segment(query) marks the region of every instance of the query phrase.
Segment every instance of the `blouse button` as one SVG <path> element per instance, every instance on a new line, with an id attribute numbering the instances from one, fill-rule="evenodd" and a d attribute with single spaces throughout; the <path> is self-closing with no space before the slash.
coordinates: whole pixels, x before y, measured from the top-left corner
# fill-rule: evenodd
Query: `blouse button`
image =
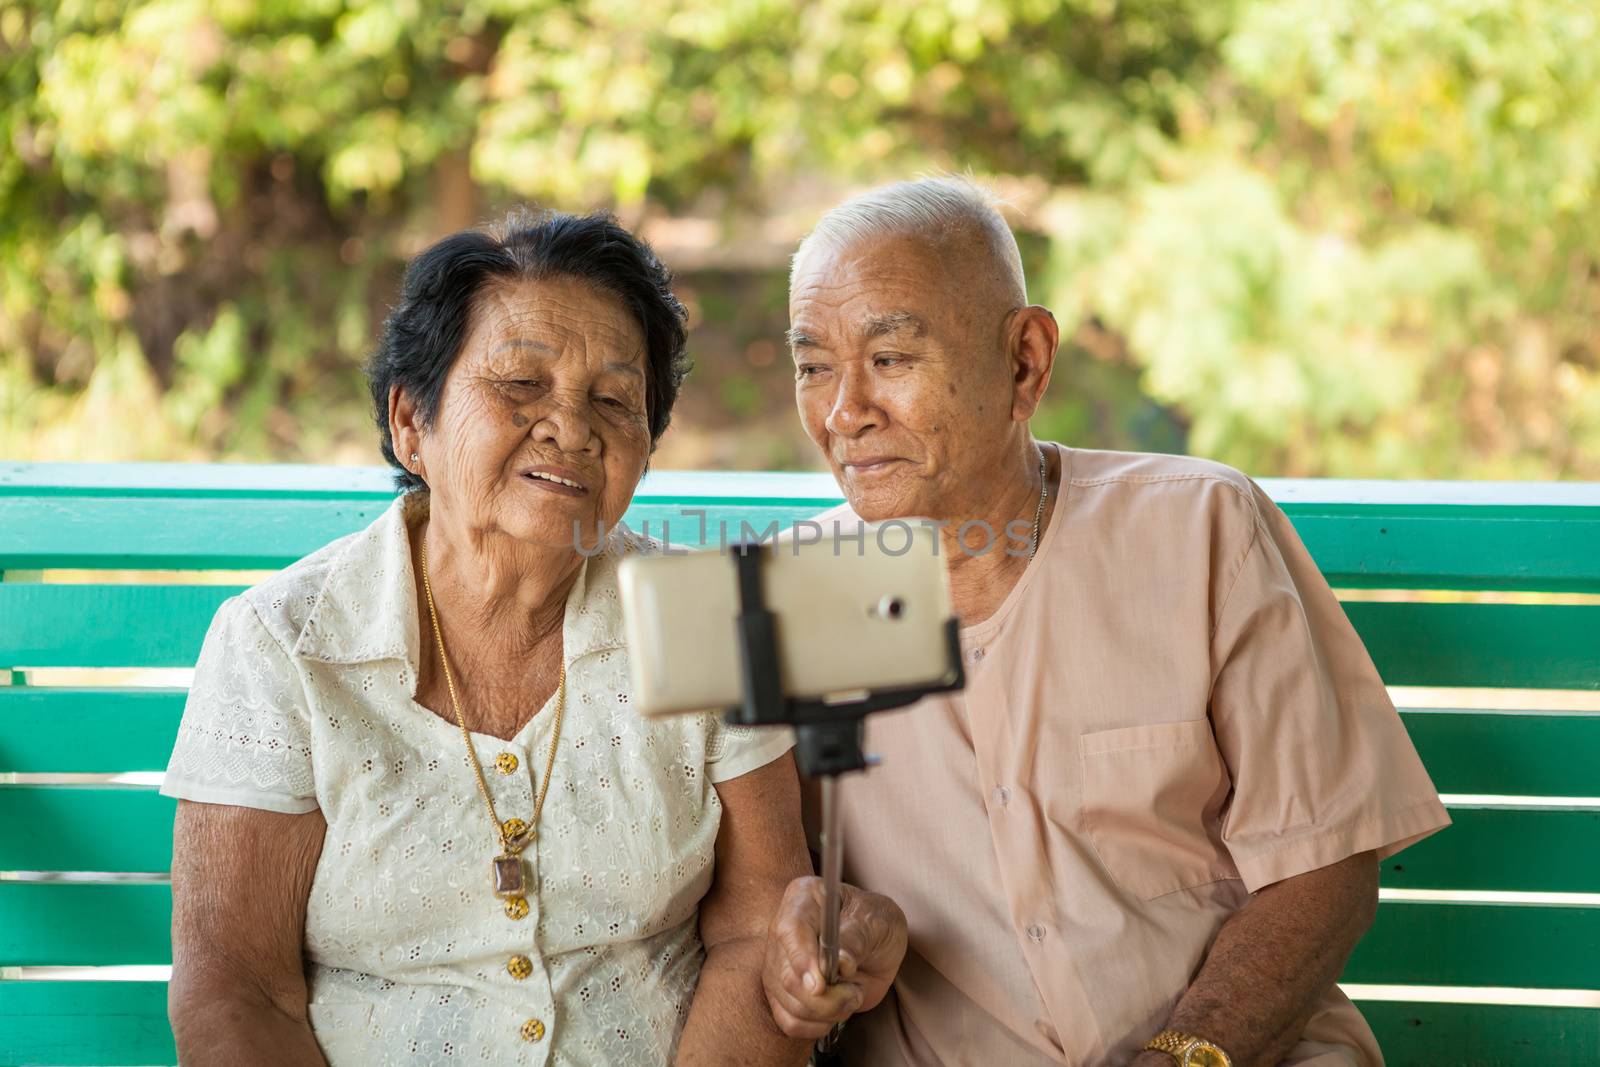
<path id="1" fill-rule="evenodd" d="M 513 979 L 522 980 L 528 977 L 532 972 L 531 960 L 526 955 L 516 955 L 509 959 L 506 966 L 507 971 Z"/>
<path id="2" fill-rule="evenodd" d="M 521 1035 L 525 1041 L 536 1042 L 541 1041 L 545 1033 L 545 1027 L 541 1020 L 531 1019 L 524 1023 L 521 1028 Z"/>
<path id="3" fill-rule="evenodd" d="M 524 896 L 516 896 L 504 900 L 504 910 L 507 917 L 513 920 L 521 920 L 529 914 L 529 906 Z"/>
<path id="4" fill-rule="evenodd" d="M 501 775 L 511 775 L 516 771 L 519 765 L 519 761 L 516 755 L 510 752 L 503 752 L 496 757 L 495 765 Z"/>

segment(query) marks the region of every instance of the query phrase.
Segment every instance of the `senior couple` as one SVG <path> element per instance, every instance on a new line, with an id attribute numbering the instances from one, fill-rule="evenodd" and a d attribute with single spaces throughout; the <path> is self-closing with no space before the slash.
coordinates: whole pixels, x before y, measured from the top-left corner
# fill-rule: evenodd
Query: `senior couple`
<path id="1" fill-rule="evenodd" d="M 448 238 L 416 257 L 369 369 L 382 448 L 404 491 L 381 517 L 223 605 L 206 639 L 163 791 L 176 798 L 171 1017 L 184 1064 L 800 1064 L 839 1019 L 844 1062 L 865 1065 L 1377 1065 L 1382 1057 L 1360 1015 L 1332 984 L 1377 904 L 1377 860 L 1448 822 L 1361 643 L 1281 512 L 1242 474 L 1198 459 L 1081 450 L 1033 439 L 1028 426 L 1050 379 L 1059 333 L 1050 311 L 1027 302 L 1016 242 L 982 191 L 958 179 L 930 179 L 874 190 L 825 215 L 794 257 L 790 309 L 797 410 L 848 500 L 831 518 L 849 524 L 911 515 L 942 520 L 968 687 L 871 720 L 866 741 L 884 763 L 845 786 L 846 901 L 841 982 L 824 988 L 817 944 L 820 909 L 787 734 L 727 727 L 714 714 L 647 721 L 631 710 L 614 570 L 635 544 L 617 525 L 664 431 L 686 369 L 684 313 L 650 249 L 607 218 L 546 214 Z M 1034 554 L 960 551 L 960 523 L 981 518 L 994 530 L 1040 517 Z M 586 559 L 573 542 L 574 523 L 613 530 L 604 552 Z"/>

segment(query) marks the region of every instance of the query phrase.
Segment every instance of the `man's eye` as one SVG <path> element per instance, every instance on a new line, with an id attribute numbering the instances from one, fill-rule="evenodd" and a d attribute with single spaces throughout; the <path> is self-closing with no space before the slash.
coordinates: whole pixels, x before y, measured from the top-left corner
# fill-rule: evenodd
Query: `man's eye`
<path id="1" fill-rule="evenodd" d="M 798 367 L 796 373 L 798 378 L 807 378 L 821 372 L 822 368 L 816 365 L 803 365 Z"/>
<path id="2" fill-rule="evenodd" d="M 902 357 L 886 355 L 875 356 L 874 362 L 875 366 L 882 367 L 890 367 L 895 366 L 903 362 Z"/>

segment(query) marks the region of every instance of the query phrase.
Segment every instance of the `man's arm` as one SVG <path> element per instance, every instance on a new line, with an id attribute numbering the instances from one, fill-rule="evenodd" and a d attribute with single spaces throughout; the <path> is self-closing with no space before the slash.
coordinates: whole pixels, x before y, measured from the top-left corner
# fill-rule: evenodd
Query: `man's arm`
<path id="1" fill-rule="evenodd" d="M 710 1067 L 714 1065 L 803 1065 L 811 1044 L 784 1036 L 772 1018 L 763 992 L 762 973 L 768 927 L 790 881 L 809 869 L 800 821 L 798 780 L 792 756 L 787 754 L 761 768 L 716 786 L 724 810 L 717 838 L 714 883 L 701 902 L 699 928 L 707 952 L 678 1048 L 678 1067 Z"/>
<path id="2" fill-rule="evenodd" d="M 1375 853 L 1369 851 L 1265 887 L 1224 924 L 1194 982 L 1180 1000 L 1166 1026 L 1208 1040 L 1226 1051 L 1236 1067 L 1275 1067 L 1298 1041 L 1320 997 L 1335 982 L 1353 948 L 1372 923 L 1377 907 L 1378 867 Z M 1129 1067 L 1173 1067 L 1173 1058 L 1164 1052 L 1141 1052 Z"/>

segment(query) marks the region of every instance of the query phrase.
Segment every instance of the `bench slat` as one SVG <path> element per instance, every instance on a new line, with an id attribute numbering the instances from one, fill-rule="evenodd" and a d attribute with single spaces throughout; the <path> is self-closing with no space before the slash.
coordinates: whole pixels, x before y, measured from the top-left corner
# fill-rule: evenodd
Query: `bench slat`
<path id="1" fill-rule="evenodd" d="M 1390 888 L 1551 892 L 1600 892 L 1600 812 L 1461 808 L 1451 810 L 1455 825 L 1382 862 L 1382 884 Z M 151 790 L 45 786 L 0 786 L 0 824 L 14 828 L 0 839 L 0 870 L 89 870 L 115 872 L 166 872 L 170 866 L 174 801 Z M 114 835 L 104 832 L 109 824 L 118 828 Z M 1496 856 L 1495 863 L 1484 863 L 1484 856 Z"/>
<path id="2" fill-rule="evenodd" d="M 170 963 L 171 893 L 168 884 L 96 884 L 0 882 L 0 966 L 56 965 L 61 966 L 86 966 Z"/>
<path id="3" fill-rule="evenodd" d="M 0 870 L 166 873 L 170 869 L 176 801 L 149 789 L 0 785 L 0 825 L 8 828 L 0 838 Z"/>
<path id="4" fill-rule="evenodd" d="M 1443 793 L 1496 794 L 1519 796 L 1597 796 L 1600 790 L 1600 712 L 1529 713 L 1476 710 L 1441 710 L 1401 709 L 1402 719 L 1436 788 Z"/>
<path id="5" fill-rule="evenodd" d="M 94 497 L 0 497 L 0 528 L 8 531 L 0 543 L 0 569 L 276 569 L 372 522 L 387 506 L 387 501 L 305 500 L 230 500 Z"/>
<path id="6" fill-rule="evenodd" d="M 1356 602 L 1344 608 L 1369 648 L 1386 682 L 1395 685 L 1600 689 L 1600 605 L 1443 604 Z M 0 667 L 191 667 L 216 607 L 241 587 L 216 585 L 85 585 L 0 583 Z"/>
<path id="7" fill-rule="evenodd" d="M 349 467 L 314 464 L 186 463 L 25 463 L 0 461 L 0 495 L 47 496 L 71 495 L 254 498 L 335 497 L 349 499 L 388 499 L 395 493 L 393 469 L 386 466 Z M 654 470 L 644 475 L 635 499 L 689 500 L 726 499 L 839 499 L 838 489 L 828 473 L 757 471 L 688 471 Z M 1600 498 L 1578 483 L 1474 483 L 1447 483 L 1456 500 L 1464 488 L 1479 494 L 1460 502 L 1513 501 L 1518 505 L 1580 507 Z M 1417 487 L 1407 499 L 1435 496 L 1421 483 L 1370 483 L 1336 482 L 1327 484 L 1358 487 L 1362 499 L 1397 484 Z M 1308 502 L 1329 500 L 1328 486 L 1320 481 L 1281 483 L 1303 488 L 1289 491 Z"/>
<path id="8" fill-rule="evenodd" d="M 1436 787 L 1442 792 L 1528 796 L 1585 796 L 1600 791 L 1594 767 L 1600 764 L 1600 713 L 1568 712 L 1544 714 L 1474 710 L 1402 709 L 1402 716 Z M 64 772 L 109 773 L 164 770 L 171 750 L 187 692 L 181 689 L 0 687 L 0 772 Z M 1563 753 L 1563 759 L 1550 760 L 1551 752 Z"/>
<path id="9" fill-rule="evenodd" d="M 106 688 L 0 687 L 0 773 L 111 773 L 164 770 L 173 747 L 188 691 L 177 688 Z"/>
<path id="10" fill-rule="evenodd" d="M 1532 1065 L 1543 1067 L 1580 1067 L 1600 1062 L 1600 1009 L 1371 1001 L 1357 1003 L 1379 1040 L 1388 1067 L 1506 1067 Z"/>
<path id="11" fill-rule="evenodd" d="M 1385 682 L 1390 685 L 1584 689 L 1600 689 L 1600 605 L 1445 604 L 1419 603 L 1345 602 L 1343 606 L 1370 653 Z"/>
<path id="12" fill-rule="evenodd" d="M 1390 888 L 1544 892 L 1600 893 L 1600 810 L 1519 810 L 1472 808 L 1452 808 L 1453 825 L 1382 861 L 1380 866 L 1381 884 Z"/>
<path id="13" fill-rule="evenodd" d="M 387 508 L 389 500 L 114 497 L 0 497 L 0 570 L 81 569 L 263 570 L 281 568 L 370 523 Z M 683 505 L 636 501 L 623 518 L 630 528 L 687 547 L 719 544 L 719 529 L 730 543 L 743 537 L 746 522 L 757 535 L 776 521 L 782 530 L 833 505 L 829 500 L 786 502 L 756 499 L 748 502 L 713 501 L 703 505 L 706 516 L 686 513 Z M 585 531 L 584 545 L 592 544 L 593 531 Z"/>
<path id="14" fill-rule="evenodd" d="M 1600 987 L 1594 956 L 1600 945 L 1600 908 L 1386 902 L 1380 905 L 1374 926 L 1353 953 L 1341 981 L 1359 983 L 1590 989 Z"/>
<path id="15" fill-rule="evenodd" d="M 44 1062 L 65 1066 L 176 1063 L 176 1055 L 166 1015 L 166 984 L 158 982 L 0 981 L 0 1045 L 21 1062 Z M 1394 1002 L 1358 1002 L 1358 1006 L 1376 1033 L 1390 1067 L 1437 1067 L 1441 1062 L 1457 1067 L 1488 1067 L 1537 1063 L 1546 1067 L 1573 1067 L 1600 1061 L 1600 1012 L 1594 1009 Z"/>
<path id="16" fill-rule="evenodd" d="M 42 584 L 0 584 L 0 667 L 193 667 L 211 619 L 222 602 L 243 589 L 232 585 L 154 585 Z"/>
<path id="17" fill-rule="evenodd" d="M 1338 509 L 1343 513 L 1325 514 L 1305 506 L 1285 504 L 1285 510 L 1325 578 L 1336 588 L 1515 590 L 1530 592 L 1600 592 L 1600 508 L 1500 508 L 1485 506 L 1430 509 L 1400 505 Z"/>
<path id="18" fill-rule="evenodd" d="M 7 1050 L 7 1062 L 42 1063 L 72 1067 L 83 1065 L 127 1065 L 176 1064 L 177 1058 L 167 1015 L 167 983 L 161 982 L 85 981 L 0 981 L 0 1049 Z"/>
<path id="19" fill-rule="evenodd" d="M 0 468 L 0 570 L 55 568 L 258 569 L 280 567 L 369 522 L 390 501 L 388 472 L 375 468 L 350 469 L 299 467 L 117 465 L 74 469 L 69 465 L 14 465 Z M 1341 485 L 1359 491 L 1359 483 L 1269 481 L 1262 483 L 1278 499 L 1331 584 L 1353 588 L 1490 589 L 1600 593 L 1600 507 L 1576 502 L 1600 497 L 1590 486 L 1471 485 L 1450 487 L 1449 503 L 1395 500 L 1405 484 L 1385 485 L 1386 499 L 1340 501 Z M 698 522 L 681 515 L 685 506 L 704 507 L 728 518 L 735 532 L 741 516 L 750 515 L 759 529 L 774 517 L 786 523 L 832 507 L 840 498 L 825 475 L 652 472 L 642 484 L 628 515 L 630 525 L 672 517 L 675 543 L 693 543 L 682 534 Z M 1507 499 L 1557 500 L 1563 503 L 1494 503 L 1497 490 Z"/>

